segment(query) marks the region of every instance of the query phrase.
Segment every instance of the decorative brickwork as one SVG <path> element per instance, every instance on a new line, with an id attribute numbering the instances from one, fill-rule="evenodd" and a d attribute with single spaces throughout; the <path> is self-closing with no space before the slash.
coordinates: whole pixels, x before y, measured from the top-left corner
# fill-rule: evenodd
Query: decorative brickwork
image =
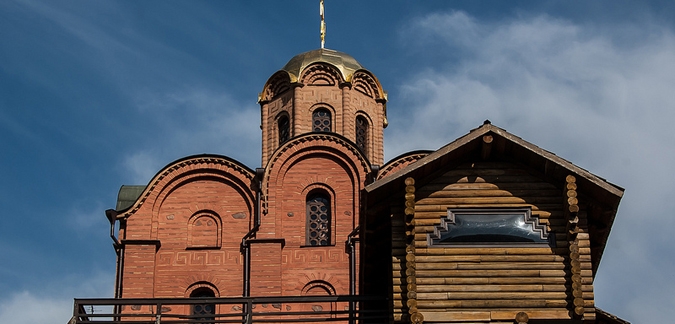
<path id="1" fill-rule="evenodd" d="M 282 311 L 303 321 L 328 319 L 364 323 L 383 323 L 382 317 L 369 320 L 370 313 L 388 313 L 389 323 L 520 323 L 569 320 L 591 323 L 597 318 L 593 290 L 594 275 L 623 190 L 489 123 L 435 152 L 419 151 L 406 153 L 384 165 L 383 130 L 386 126 L 386 94 L 376 78 L 348 54 L 322 49 L 298 55 L 268 80 L 260 95 L 262 140 L 262 166 L 254 171 L 227 157 L 211 155 L 191 156 L 172 163 L 161 170 L 140 194 L 141 186 L 122 187 L 126 194 L 119 210 L 106 210 L 110 222 L 118 258 L 117 298 L 210 298 L 178 303 L 138 303 L 114 309 L 124 314 L 153 315 L 152 323 L 171 318 L 192 318 L 199 322 L 254 318 L 273 323 Z M 526 228 L 539 236 L 526 244 L 508 245 L 517 234 L 481 231 L 495 224 L 510 224 L 508 228 Z M 464 215 L 481 215 L 461 226 L 477 239 L 449 243 L 443 235 L 459 228 Z M 499 218 L 503 210 L 522 212 L 524 216 Z M 336 295 L 365 295 L 363 301 Z M 75 316 L 76 321 L 89 317 Z"/>
<path id="2" fill-rule="evenodd" d="M 343 69 L 327 62 L 318 61 L 305 65 L 299 72 L 297 81 L 293 82 L 294 76 L 288 72 L 283 70 L 276 73 L 267 81 L 259 100 L 262 118 L 261 127 L 263 134 L 262 139 L 263 145 L 262 164 L 267 165 L 269 159 L 284 141 L 279 138 L 278 120 L 281 113 L 288 113 L 290 122 L 290 138 L 314 131 L 329 131 L 342 135 L 355 143 L 357 142 L 357 115 L 366 119 L 369 126 L 366 142 L 361 147 L 370 162 L 377 165 L 383 164 L 383 129 L 386 125 L 386 97 L 379 82 L 369 71 L 360 69 L 348 76 L 343 74 Z M 329 109 L 330 127 L 315 128 L 315 109 L 321 107 Z"/>

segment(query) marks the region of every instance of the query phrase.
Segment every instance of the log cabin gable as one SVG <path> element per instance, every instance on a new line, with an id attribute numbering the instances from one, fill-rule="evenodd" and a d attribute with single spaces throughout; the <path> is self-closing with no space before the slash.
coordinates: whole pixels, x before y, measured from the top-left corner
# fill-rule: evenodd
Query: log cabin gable
<path id="1" fill-rule="evenodd" d="M 623 190 L 616 186 L 563 159 L 497 127 L 487 123 L 455 141 L 377 180 L 365 188 L 365 211 L 381 209 L 387 202 L 399 207 L 365 221 L 364 231 L 374 237 L 382 237 L 375 225 L 390 215 L 392 293 L 395 322 L 420 319 L 430 323 L 473 321 L 509 321 L 523 311 L 534 320 L 593 321 L 595 316 L 593 281 Z M 523 222 L 531 232 L 548 239 L 542 244 L 517 245 L 510 242 L 441 242 L 459 213 L 489 214 L 496 212 L 523 212 Z M 380 250 L 385 245 L 365 238 L 366 252 Z M 385 267 L 365 271 L 385 271 Z M 372 278 L 375 274 L 365 273 Z"/>
<path id="2" fill-rule="evenodd" d="M 576 202 L 584 209 L 579 212 L 587 218 L 580 224 L 587 227 L 591 248 L 593 274 L 597 269 L 621 198 L 624 190 L 552 153 L 541 148 L 486 121 L 483 125 L 471 131 L 466 135 L 384 177 L 365 187 L 366 202 L 373 205 L 377 202 L 390 199 L 392 192 L 403 192 L 405 186 L 404 181 L 408 176 L 416 179 L 421 192 L 417 193 L 418 199 L 422 199 L 425 191 L 424 187 L 436 190 L 429 185 L 451 169 L 457 179 L 466 177 L 467 182 L 477 175 L 464 174 L 468 169 L 459 166 L 472 164 L 509 163 L 518 166 L 512 170 L 519 168 L 533 178 L 538 178 L 540 189 L 549 192 L 558 189 L 558 202 L 565 203 L 568 193 L 566 179 L 569 175 L 575 177 L 574 192 Z M 448 211 L 439 207 L 427 207 L 436 209 L 439 224 L 441 215 Z M 441 184 L 435 183 L 436 188 Z"/>

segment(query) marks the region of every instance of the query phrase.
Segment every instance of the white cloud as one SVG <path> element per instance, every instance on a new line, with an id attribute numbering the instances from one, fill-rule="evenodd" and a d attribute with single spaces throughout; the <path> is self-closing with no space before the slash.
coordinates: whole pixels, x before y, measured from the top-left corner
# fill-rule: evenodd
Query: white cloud
<path id="1" fill-rule="evenodd" d="M 411 48 L 432 48 L 437 52 L 428 55 L 438 58 L 437 53 L 449 53 L 447 59 L 430 63 L 427 69 L 407 80 L 400 88 L 404 100 L 399 104 L 413 110 L 405 124 L 397 125 L 396 121 L 403 112 L 392 109 L 389 119 L 393 124 L 386 142 L 389 158 L 413 149 L 439 147 L 478 126 L 486 119 L 611 181 L 627 188 L 596 283 L 596 300 L 609 311 L 641 323 L 658 323 L 675 315 L 674 307 L 662 307 L 659 316 L 650 315 L 654 307 L 638 307 L 633 305 L 673 305 L 671 291 L 675 284 L 673 263 L 665 260 L 675 258 L 675 239 L 669 230 L 658 231 L 654 228 L 674 228 L 675 222 L 673 216 L 675 189 L 671 169 L 675 162 L 675 133 L 670 125 L 675 116 L 675 35 L 667 29 L 650 28 L 648 32 L 636 31 L 643 38 L 626 43 L 615 42 L 619 37 L 584 26 L 546 16 L 483 23 L 461 11 L 448 14 L 434 14 L 415 21 L 402 33 Z M 629 27 L 621 26 L 616 29 L 624 31 Z"/>
<path id="2" fill-rule="evenodd" d="M 218 91 L 201 89 L 186 89 L 179 91 L 173 91 L 159 94 L 143 92 L 137 99 L 138 109 L 153 122 L 143 131 L 147 138 L 142 143 L 141 148 L 126 155 L 123 161 L 123 169 L 129 174 L 127 178 L 137 184 L 145 184 L 165 165 L 178 158 L 195 154 L 209 153 L 225 155 L 238 160 L 251 168 L 257 167 L 260 162 L 261 138 L 259 108 L 253 105 L 243 105 L 235 101 L 228 95 Z"/>
<path id="3" fill-rule="evenodd" d="M 67 323 L 72 315 L 72 300 L 62 299 L 54 299 L 38 295 L 37 296 L 25 291 L 13 295 L 8 300 L 4 300 L 0 306 L 0 322 L 5 323 L 23 324 L 48 323 Z M 33 310 L 41 310 L 39 311 L 31 311 Z"/>
<path id="4" fill-rule="evenodd" d="M 62 278 L 58 281 L 53 281 L 51 285 L 32 291 L 27 290 L 15 292 L 0 300 L 0 323 L 24 324 L 47 323 L 57 323 L 66 324 L 72 316 L 73 304 L 73 298 L 110 297 L 113 290 L 113 275 L 109 273 L 94 274 L 89 278 Z"/>
<path id="5" fill-rule="evenodd" d="M 147 184 L 150 179 L 157 173 L 162 165 L 157 156 L 150 151 L 139 151 L 130 154 L 124 158 L 123 165 L 127 174 L 124 178 L 132 184 Z"/>

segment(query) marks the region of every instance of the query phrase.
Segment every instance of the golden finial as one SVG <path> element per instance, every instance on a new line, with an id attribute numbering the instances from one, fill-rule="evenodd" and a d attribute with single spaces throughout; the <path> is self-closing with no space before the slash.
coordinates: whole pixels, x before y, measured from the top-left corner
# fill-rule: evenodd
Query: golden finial
<path id="1" fill-rule="evenodd" d="M 324 17 L 324 0 L 320 0 L 320 9 L 321 25 L 320 29 L 321 37 L 321 48 L 323 49 L 325 46 L 325 39 L 326 27 Z"/>

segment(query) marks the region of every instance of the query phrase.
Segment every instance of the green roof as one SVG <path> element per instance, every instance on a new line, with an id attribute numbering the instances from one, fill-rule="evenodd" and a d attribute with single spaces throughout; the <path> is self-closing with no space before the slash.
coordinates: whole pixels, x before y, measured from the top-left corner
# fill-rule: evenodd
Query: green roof
<path id="1" fill-rule="evenodd" d="M 119 190 L 116 208 L 117 211 L 121 211 L 127 209 L 133 205 L 143 192 L 147 186 L 141 185 L 123 185 Z"/>

